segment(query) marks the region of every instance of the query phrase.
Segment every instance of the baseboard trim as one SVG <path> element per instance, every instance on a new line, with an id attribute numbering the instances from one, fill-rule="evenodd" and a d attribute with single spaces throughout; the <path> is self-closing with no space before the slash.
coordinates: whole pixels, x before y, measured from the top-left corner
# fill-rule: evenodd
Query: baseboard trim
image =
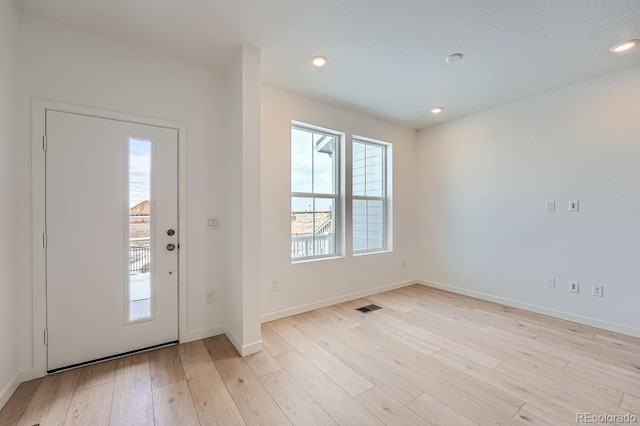
<path id="1" fill-rule="evenodd" d="M 28 368 L 30 369 L 26 369 L 20 370 L 19 375 L 18 375 L 20 383 L 25 382 L 31 380 L 33 380 L 35 377 L 33 368 Z"/>
<path id="2" fill-rule="evenodd" d="M 466 289 L 463 288 L 426 280 L 419 279 L 415 281 L 422 285 L 443 290 L 492 302 L 498 303 L 517 308 L 573 322 L 640 338 L 640 329 L 624 325 L 562 311 L 511 299 Z"/>
<path id="3" fill-rule="evenodd" d="M 264 341 L 260 340 L 259 341 L 246 345 L 242 346 L 240 351 L 239 351 L 242 357 L 243 357 L 262 351 L 263 347 L 263 342 Z"/>
<path id="4" fill-rule="evenodd" d="M 227 330 L 226 334 L 229 339 L 238 352 L 242 357 L 256 353 L 261 351 L 263 347 L 263 343 L 262 340 L 246 345 L 242 345 L 239 339 L 231 332 Z"/>
<path id="5" fill-rule="evenodd" d="M 376 294 L 408 286 L 420 281 L 414 279 L 405 281 L 362 291 L 319 301 L 271 313 L 263 314 L 261 317 L 261 322 L 263 323 L 321 308 Z"/>
<path id="6" fill-rule="evenodd" d="M 2 409 L 7 402 L 9 400 L 20 384 L 19 375 L 15 375 L 0 392 L 0 409 Z"/>
<path id="7" fill-rule="evenodd" d="M 218 326 L 209 328 L 196 330 L 188 332 L 186 336 L 181 336 L 180 343 L 185 343 L 202 339 L 204 339 L 226 333 L 226 330 L 224 326 Z"/>

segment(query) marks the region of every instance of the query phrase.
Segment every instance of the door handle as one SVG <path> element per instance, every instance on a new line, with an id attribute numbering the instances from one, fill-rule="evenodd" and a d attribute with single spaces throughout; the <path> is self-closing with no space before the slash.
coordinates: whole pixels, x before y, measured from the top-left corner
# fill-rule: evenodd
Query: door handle
<path id="1" fill-rule="evenodd" d="M 175 234 L 175 230 L 174 229 L 171 229 L 167 230 L 167 235 L 169 236 L 173 236 Z"/>
<path id="2" fill-rule="evenodd" d="M 166 247 L 168 251 L 172 251 L 175 250 L 176 247 L 175 244 L 170 243 L 169 245 L 168 243 Z"/>

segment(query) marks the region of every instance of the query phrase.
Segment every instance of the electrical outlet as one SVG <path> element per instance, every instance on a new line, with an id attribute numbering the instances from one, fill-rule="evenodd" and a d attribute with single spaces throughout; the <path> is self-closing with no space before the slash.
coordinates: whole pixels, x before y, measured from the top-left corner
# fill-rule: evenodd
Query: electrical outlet
<path id="1" fill-rule="evenodd" d="M 208 217 L 207 220 L 207 229 L 214 229 L 216 230 L 220 228 L 220 218 L 218 217 Z"/>
<path id="2" fill-rule="evenodd" d="M 598 297 L 603 297 L 603 285 L 593 285 L 592 288 L 592 295 Z"/>
<path id="3" fill-rule="evenodd" d="M 555 212 L 555 201 L 553 200 L 547 200 L 545 206 L 546 212 Z"/>
<path id="4" fill-rule="evenodd" d="M 579 282 L 577 281 L 570 281 L 570 292 L 577 293 L 579 293 Z"/>
<path id="5" fill-rule="evenodd" d="M 555 277 L 546 277 L 546 287 L 549 288 L 555 288 Z"/>
<path id="6" fill-rule="evenodd" d="M 207 291 L 206 296 L 206 303 L 214 303 L 215 301 L 215 291 L 211 290 L 213 291 Z"/>
<path id="7" fill-rule="evenodd" d="M 273 292 L 279 291 L 279 285 L 278 281 L 274 280 L 271 283 L 271 287 Z"/>

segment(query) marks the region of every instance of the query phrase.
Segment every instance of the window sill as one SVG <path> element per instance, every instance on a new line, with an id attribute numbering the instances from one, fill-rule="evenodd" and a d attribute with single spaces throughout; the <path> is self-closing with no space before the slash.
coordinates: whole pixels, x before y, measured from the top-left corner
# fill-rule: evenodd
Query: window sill
<path id="1" fill-rule="evenodd" d="M 389 250 L 383 249 L 385 250 L 381 250 L 369 251 L 353 253 L 353 257 L 358 257 L 372 255 L 378 254 L 382 254 L 393 253 L 393 250 Z"/>
<path id="2" fill-rule="evenodd" d="M 298 260 L 292 260 L 291 263 L 293 265 L 307 263 L 317 262 L 331 260 L 339 259 L 343 259 L 345 257 L 343 256 L 335 255 L 337 256 L 318 257 L 312 258 L 305 258 Z"/>

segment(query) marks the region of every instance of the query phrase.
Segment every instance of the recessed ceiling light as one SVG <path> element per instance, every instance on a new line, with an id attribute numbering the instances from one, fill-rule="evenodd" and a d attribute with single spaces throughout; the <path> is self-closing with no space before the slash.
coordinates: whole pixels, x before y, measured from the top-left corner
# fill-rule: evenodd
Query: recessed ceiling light
<path id="1" fill-rule="evenodd" d="M 432 114 L 437 114 L 441 113 L 444 109 L 445 108 L 439 107 L 434 107 L 436 108 L 432 108 L 431 111 Z"/>
<path id="2" fill-rule="evenodd" d="M 448 63 L 452 63 L 457 62 L 462 60 L 464 56 L 462 53 L 455 53 L 450 55 L 444 60 Z"/>
<path id="3" fill-rule="evenodd" d="M 321 67 L 325 66 L 327 62 L 327 58 L 325 56 L 317 55 L 312 58 L 312 64 L 316 67 Z"/>
<path id="4" fill-rule="evenodd" d="M 610 52 L 617 53 L 622 53 L 628 51 L 633 48 L 640 43 L 640 40 L 636 39 L 632 39 L 634 40 L 628 40 L 617 44 L 610 48 Z"/>

